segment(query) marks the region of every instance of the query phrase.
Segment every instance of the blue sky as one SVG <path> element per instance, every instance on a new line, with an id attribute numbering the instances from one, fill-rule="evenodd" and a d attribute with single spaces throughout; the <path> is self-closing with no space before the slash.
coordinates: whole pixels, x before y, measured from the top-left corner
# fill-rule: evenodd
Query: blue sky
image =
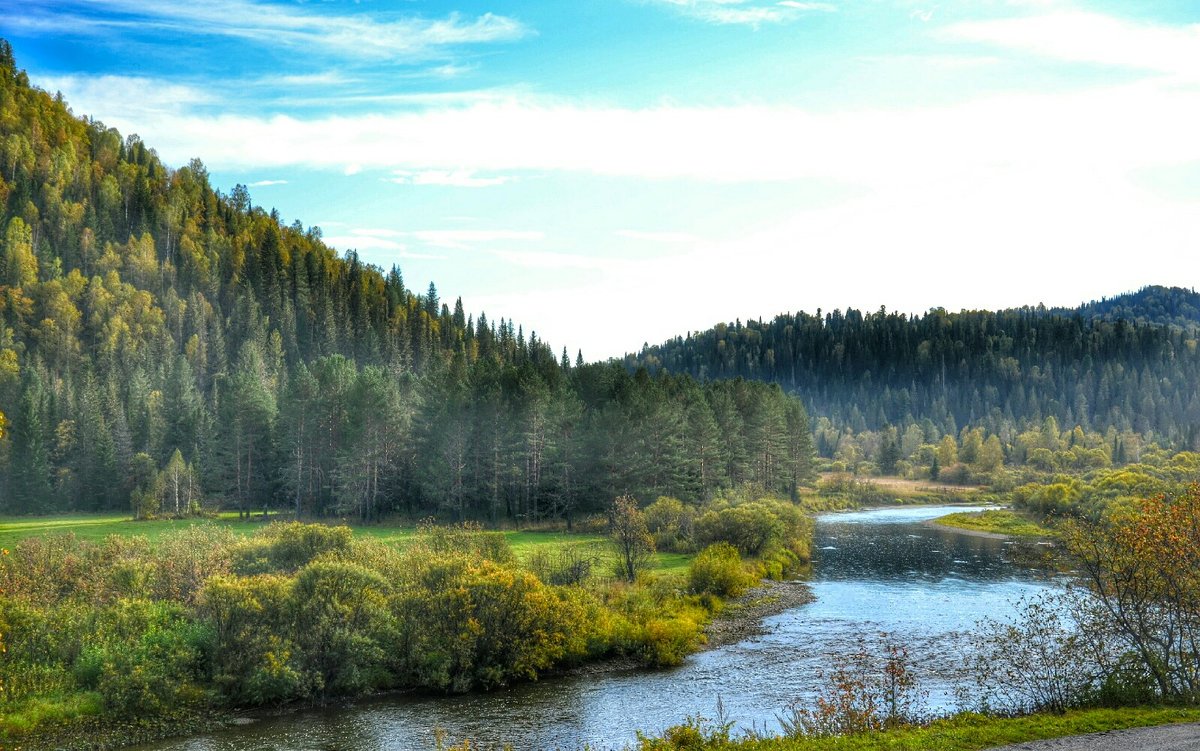
<path id="1" fill-rule="evenodd" d="M 556 346 L 582 349 L 589 359 L 610 356 L 720 321 L 845 306 L 913 311 L 1079 302 L 1155 283 L 1197 287 L 1200 273 L 1200 8 L 1194 2 L 1094 3 L 1037 0 L 808 2 L 800 0 L 342 1 L 0 0 L 0 28 L 36 86 L 63 93 L 75 111 L 142 137 L 171 165 L 199 156 L 219 190 L 247 183 L 255 203 L 322 229 L 328 242 L 386 268 L 396 262 L 417 290 L 435 280 L 444 299 L 462 295 L 467 310 L 514 318 Z"/>

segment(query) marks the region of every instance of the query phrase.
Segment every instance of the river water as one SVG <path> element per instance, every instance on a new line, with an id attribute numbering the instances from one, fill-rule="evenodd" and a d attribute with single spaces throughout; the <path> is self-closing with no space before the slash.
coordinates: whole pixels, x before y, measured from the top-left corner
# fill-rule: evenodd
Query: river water
<path id="1" fill-rule="evenodd" d="M 510 743 L 515 749 L 621 749 L 635 741 L 637 731 L 655 733 L 694 714 L 713 718 L 719 698 L 727 717 L 741 728 L 778 729 L 777 715 L 793 700 L 810 701 L 821 688 L 820 671 L 832 665 L 832 655 L 857 649 L 862 640 L 877 645 L 880 631 L 908 647 L 931 711 L 954 708 L 953 686 L 968 646 L 963 636 L 981 617 L 1003 617 L 1016 598 L 1035 595 L 1053 586 L 1037 568 L 1025 564 L 1032 544 L 968 535 L 925 523 L 962 507 L 902 507 L 822 515 L 817 520 L 811 584 L 817 601 L 769 618 L 762 636 L 694 655 L 677 668 L 653 671 L 633 670 L 550 679 L 484 694 L 444 697 L 391 696 L 320 710 L 307 709 L 268 717 L 207 735 L 138 747 L 143 751 L 309 751 L 343 749 L 402 751 L 434 748 L 434 728 L 441 728 L 449 741 L 471 738 L 477 748 Z"/>

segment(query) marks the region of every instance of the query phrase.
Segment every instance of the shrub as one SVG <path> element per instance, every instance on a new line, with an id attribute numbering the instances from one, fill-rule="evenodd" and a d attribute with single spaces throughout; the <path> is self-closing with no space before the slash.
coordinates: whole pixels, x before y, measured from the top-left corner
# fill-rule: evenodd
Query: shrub
<path id="1" fill-rule="evenodd" d="M 351 544 L 352 532 L 349 527 L 291 522 L 275 522 L 262 529 L 235 551 L 233 565 L 234 572 L 245 575 L 276 572 L 293 572 L 323 554 L 347 552 Z"/>
<path id="2" fill-rule="evenodd" d="M 693 529 L 696 513 L 694 509 L 685 505 L 677 499 L 663 496 L 659 498 L 643 510 L 647 528 L 654 538 L 656 549 L 671 552 L 687 552 L 693 549 Z"/>
<path id="3" fill-rule="evenodd" d="M 294 629 L 291 615 L 293 610 L 292 580 L 279 575 L 260 575 L 249 577 L 218 575 L 209 579 L 198 595 L 198 618 L 212 633 L 210 668 L 211 680 L 229 702 L 240 704 L 261 704 L 283 701 L 303 695 L 302 680 L 296 664 L 296 647 L 292 640 Z"/>
<path id="4" fill-rule="evenodd" d="M 793 738 L 809 736 L 822 737 L 868 733 L 920 722 L 919 709 L 926 698 L 905 647 L 888 641 L 888 634 L 880 633 L 878 644 L 870 645 L 860 637 L 857 648 L 852 652 L 835 656 L 833 670 L 822 676 L 826 682 L 826 690 L 817 698 L 815 707 L 793 705 L 787 713 L 777 718 L 785 734 Z"/>
<path id="5" fill-rule="evenodd" d="M 745 571 L 738 550 L 728 543 L 723 542 L 708 546 L 695 557 L 689 566 L 688 580 L 691 591 L 697 594 L 712 594 L 724 597 L 737 596 L 743 593 L 752 582 L 752 577 Z"/>
<path id="6" fill-rule="evenodd" d="M 1016 616 L 1011 622 L 981 621 L 972 635 L 973 655 L 969 663 L 971 676 L 977 687 L 976 695 L 981 709 L 1000 707 L 1025 711 L 1062 711 L 1085 702 L 1098 676 L 1086 666 L 1091 662 L 1085 659 L 1084 644 L 1064 611 L 1068 603 L 1061 597 L 1042 596 L 1034 599 L 1023 599 L 1015 606 Z"/>
<path id="7" fill-rule="evenodd" d="M 654 540 L 647 528 L 644 514 L 638 509 L 637 501 L 630 496 L 622 496 L 615 499 L 610 510 L 610 537 L 617 554 L 616 567 L 617 575 L 630 582 L 634 581 L 639 573 L 649 566 L 655 552 Z"/>
<path id="8" fill-rule="evenodd" d="M 330 694 L 358 694 L 388 685 L 391 679 L 388 656 L 396 642 L 396 619 L 390 607 L 391 585 L 381 574 L 356 564 L 339 561 L 314 561 L 297 573 L 293 589 L 297 659 L 299 669 L 312 692 L 324 696 Z"/>
<path id="9" fill-rule="evenodd" d="M 525 565 L 544 583 L 561 586 L 579 585 L 588 580 L 600 559 L 599 552 L 591 545 L 565 545 L 552 549 L 539 547 L 533 551 Z"/>
<path id="10" fill-rule="evenodd" d="M 430 520 L 426 520 L 418 526 L 417 535 L 412 544 L 415 547 L 423 548 L 434 554 L 462 554 L 473 558 L 490 560 L 498 563 L 509 564 L 516 560 L 507 539 L 502 532 L 485 531 L 478 522 L 465 522 L 455 525 L 439 525 Z"/>
<path id="11" fill-rule="evenodd" d="M 558 662 L 578 659 L 596 646 L 587 618 L 588 610 L 579 598 L 563 595 L 531 574 L 493 561 L 474 561 L 462 556 L 437 557 L 418 550 L 409 556 L 409 574 L 393 607 L 399 618 L 401 656 L 411 684 L 456 692 L 505 684 L 513 680 L 533 678 Z"/>
<path id="12" fill-rule="evenodd" d="M 697 519 L 695 536 L 697 544 L 705 546 L 719 542 L 728 542 L 744 556 L 766 556 L 776 550 L 791 550 L 799 560 L 810 560 L 812 522 L 798 506 L 786 501 L 765 498 L 736 504 L 717 503 Z"/>

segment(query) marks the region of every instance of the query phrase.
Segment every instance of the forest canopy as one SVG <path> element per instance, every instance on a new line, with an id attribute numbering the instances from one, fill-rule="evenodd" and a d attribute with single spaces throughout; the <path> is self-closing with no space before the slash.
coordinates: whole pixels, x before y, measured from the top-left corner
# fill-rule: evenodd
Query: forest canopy
<path id="1" fill-rule="evenodd" d="M 391 513 L 469 518 L 536 520 L 603 508 L 619 494 L 649 501 L 662 494 L 694 501 L 745 483 L 788 495 L 812 474 L 810 431 L 803 406 L 776 386 L 744 381 L 702 385 L 688 377 L 656 376 L 560 354 L 513 322 L 466 314 L 461 301 L 442 301 L 434 284 L 414 292 L 395 266 L 386 272 L 324 245 L 319 228 L 282 224 L 277 213 L 254 205 L 244 185 L 224 194 L 213 187 L 199 159 L 173 170 L 141 139 L 71 113 L 62 99 L 32 87 L 5 42 L 0 50 L 0 413 L 9 417 L 0 442 L 0 513 L 37 513 L 131 508 L 137 516 L 186 512 L 218 501 L 244 509 L 283 505 L 304 514 L 353 516 L 367 521 Z"/>

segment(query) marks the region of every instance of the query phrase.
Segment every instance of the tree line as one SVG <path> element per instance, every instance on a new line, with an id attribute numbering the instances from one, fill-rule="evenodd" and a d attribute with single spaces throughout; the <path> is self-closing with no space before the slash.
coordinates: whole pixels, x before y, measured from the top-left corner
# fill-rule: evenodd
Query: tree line
<path id="1" fill-rule="evenodd" d="M 941 434 L 958 434 L 964 427 L 981 427 L 993 435 L 1014 434 L 1040 426 L 1047 418 L 1088 431 L 1136 432 L 1144 440 L 1179 449 L 1196 448 L 1200 439 L 1200 355 L 1197 348 L 1198 294 L 1182 289 L 1148 288 L 1140 292 L 1069 311 L 1029 308 L 951 313 L 939 308 L 914 317 L 881 309 L 873 313 L 856 310 L 783 314 L 769 321 L 738 321 L 667 341 L 626 357 L 627 366 L 689 374 L 702 380 L 739 377 L 778 383 L 804 400 L 813 414 L 857 433 L 931 422 Z"/>
<path id="2" fill-rule="evenodd" d="M 6 43 L 0 42 L 0 410 L 0 510 L 18 513 L 131 508 L 139 515 L 181 511 L 219 500 L 248 511 L 267 506 L 369 519 L 392 513 L 470 518 L 534 520 L 601 508 L 617 496 L 701 498 L 744 482 L 787 495 L 811 474 L 811 434 L 802 405 L 773 386 L 746 381 L 703 385 L 687 377 L 656 376 L 570 358 L 510 321 L 466 314 L 460 299 L 449 305 L 432 283 L 420 293 L 407 287 L 399 268 L 384 271 L 324 245 L 319 228 L 282 224 L 277 213 L 254 206 L 244 185 L 225 195 L 211 186 L 202 162 L 171 170 L 142 140 L 72 114 L 61 98 L 31 87 Z"/>

